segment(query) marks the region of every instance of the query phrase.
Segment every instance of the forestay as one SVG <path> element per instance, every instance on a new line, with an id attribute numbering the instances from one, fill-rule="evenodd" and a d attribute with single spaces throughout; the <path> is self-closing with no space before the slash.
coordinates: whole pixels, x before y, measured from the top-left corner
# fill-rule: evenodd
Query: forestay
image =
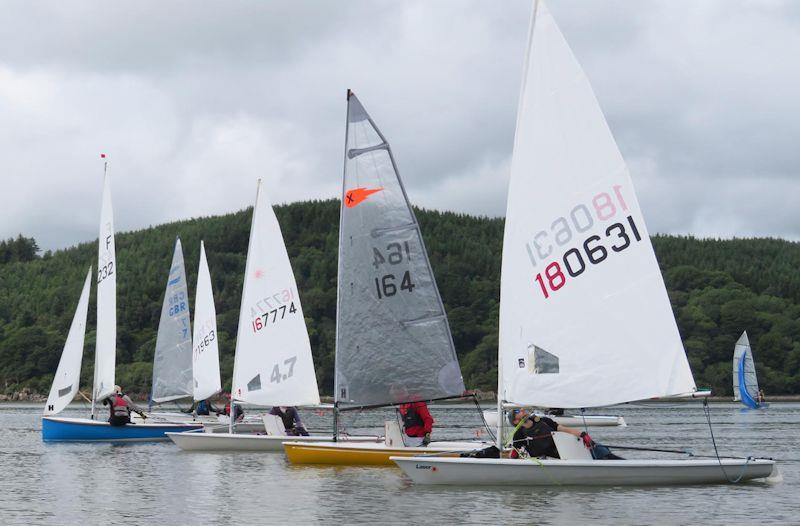
<path id="1" fill-rule="evenodd" d="M 85 280 L 81 295 L 74 315 L 44 411 L 44 415 L 54 415 L 59 413 L 71 402 L 78 391 L 87 317 L 92 269 L 90 268 Z"/>
<path id="2" fill-rule="evenodd" d="M 342 405 L 372 405 L 440 398 L 463 394 L 464 387 L 446 316 L 429 262 L 419 227 L 396 169 L 390 146 L 354 94 L 348 91 L 348 106 L 344 177 L 340 222 L 335 399 Z"/>
<path id="3" fill-rule="evenodd" d="M 181 241 L 177 237 L 167 283 L 161 314 L 154 357 L 151 399 L 155 404 L 192 396 L 192 346 L 188 290 Z"/>
<path id="4" fill-rule="evenodd" d="M 111 199 L 110 178 L 108 171 L 108 163 L 105 163 L 105 172 L 98 244 L 97 301 L 97 323 L 94 374 L 93 400 L 98 401 L 103 399 L 112 394 L 115 383 L 116 324 L 116 281 L 117 269 L 115 253 L 115 246 L 112 203 Z"/>
<path id="5" fill-rule="evenodd" d="M 233 380 L 233 396 L 238 401 L 260 405 L 319 405 L 319 397 L 309 339 L 295 280 L 279 225 L 273 210 L 263 191 L 259 180 L 255 206 L 253 211 L 239 322 Z"/>
<path id="6" fill-rule="evenodd" d="M 511 171 L 502 265 L 500 323 L 501 396 L 508 402 L 535 406 L 572 408 L 600 406 L 694 391 L 695 386 L 629 173 L 613 138 L 588 81 L 543 2 L 538 2 L 533 14 L 527 60 L 523 77 Z"/>
<path id="7" fill-rule="evenodd" d="M 749 407 L 754 408 L 758 407 L 758 394 L 759 390 L 754 362 L 748 336 L 744 331 L 735 345 L 733 361 L 733 392 L 735 401 L 741 401 Z"/>
<path id="8" fill-rule="evenodd" d="M 197 280 L 195 310 L 195 318 L 193 344 L 193 396 L 196 401 L 204 400 L 221 391 L 221 383 L 219 367 L 219 357 L 215 307 L 209 269 L 203 242 L 201 240 L 200 253 L 200 260 Z"/>

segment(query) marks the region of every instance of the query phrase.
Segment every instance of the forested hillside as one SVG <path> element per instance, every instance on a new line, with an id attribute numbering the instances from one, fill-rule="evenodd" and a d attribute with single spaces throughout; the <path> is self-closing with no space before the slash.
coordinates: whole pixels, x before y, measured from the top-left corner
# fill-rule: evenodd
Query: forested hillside
<path id="1" fill-rule="evenodd" d="M 715 394 L 730 394 L 731 357 L 734 343 L 743 329 L 747 330 L 754 349 L 760 381 L 768 394 L 800 392 L 800 244 L 773 239 L 700 240 L 686 237 L 656 236 L 653 240 L 697 383 L 714 388 Z M 230 381 L 251 210 L 228 215 L 190 220 L 117 235 L 118 295 L 117 380 L 131 392 L 148 393 L 158 320 L 175 237 L 181 236 L 185 254 L 190 294 L 193 299 L 200 239 L 205 240 L 217 308 L 224 383 Z M 88 267 L 96 264 L 96 242 L 38 256 L 35 240 L 22 236 L 0 243 L 0 390 L 9 393 L 25 387 L 47 394 Z M 439 287 L 446 306 L 466 383 L 469 388 L 495 390 L 500 263 L 503 220 L 424 210 L 417 212 Z M 276 209 L 296 275 L 313 348 L 321 390 L 330 394 L 333 382 L 338 226 L 338 202 L 316 201 L 281 206 Z M 93 287 L 81 382 L 83 390 L 90 391 L 95 331 Z"/>

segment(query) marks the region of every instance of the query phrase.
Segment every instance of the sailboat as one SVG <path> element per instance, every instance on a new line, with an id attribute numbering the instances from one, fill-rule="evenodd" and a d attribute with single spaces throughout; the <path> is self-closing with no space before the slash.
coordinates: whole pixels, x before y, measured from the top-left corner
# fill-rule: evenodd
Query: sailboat
<path id="1" fill-rule="evenodd" d="M 258 406 L 319 406 L 320 402 L 310 343 L 296 283 L 278 221 L 259 180 L 253 212 L 237 336 L 232 387 L 232 403 L 248 404 Z M 282 426 L 278 426 L 274 416 L 266 415 L 263 430 L 268 434 L 234 433 L 236 424 L 232 423 L 227 433 L 210 428 L 204 433 L 170 433 L 169 437 L 184 450 L 207 451 L 222 450 L 281 451 L 281 442 L 287 439 Z M 195 353 L 199 360 L 207 350 L 202 347 L 206 342 L 215 349 L 216 337 L 209 331 L 204 336 L 196 335 Z M 330 441 L 330 436 L 295 437 L 305 441 Z M 207 285 L 210 295 L 210 278 Z"/>
<path id="2" fill-rule="evenodd" d="M 97 404 L 113 394 L 115 381 L 116 327 L 116 264 L 113 219 L 108 163 L 105 161 L 102 209 L 98 245 L 97 292 L 97 325 L 91 418 L 73 418 L 56 416 L 73 399 L 66 393 L 58 404 L 48 402 L 42 422 L 42 436 L 44 441 L 137 441 L 166 440 L 165 432 L 197 429 L 200 425 L 147 423 L 112 426 L 104 420 L 97 419 Z M 64 363 L 64 378 L 69 377 L 68 383 L 77 391 L 85 327 L 85 308 L 80 301 L 74 320 L 84 319 L 81 324 L 74 321 L 69 333 L 59 366 Z M 64 381 L 57 372 L 51 392 Z M 88 280 L 83 292 L 88 294 Z"/>
<path id="3" fill-rule="evenodd" d="M 190 322 L 189 297 L 181 241 L 176 238 L 173 256 L 168 277 L 161 314 L 154 355 L 151 394 L 151 402 L 159 404 L 192 396 L 192 336 Z"/>
<path id="4" fill-rule="evenodd" d="M 498 413 L 506 406 L 588 408 L 690 393 L 697 391 L 629 173 L 587 79 L 543 1 L 537 1 L 533 8 L 513 152 L 502 258 L 498 380 Z M 414 483 L 471 485 L 640 485 L 719 483 L 770 477 L 776 467 L 774 460 L 753 458 L 653 460 L 594 460 L 589 450 L 572 434 L 553 432 L 560 459 L 398 458 L 393 459 Z M 499 421 L 497 446 L 503 450 L 503 419 Z"/>
<path id="5" fill-rule="evenodd" d="M 465 390 L 444 307 L 436 285 L 419 226 L 398 173 L 390 145 L 354 93 L 348 90 L 347 122 L 344 176 L 340 214 L 336 353 L 334 390 L 336 411 L 389 406 L 409 402 L 460 398 Z M 387 423 L 384 442 L 365 444 L 338 441 L 310 444 L 284 442 L 288 459 L 294 463 L 331 464 L 391 464 L 389 457 L 396 454 L 472 449 L 476 443 L 452 442 L 433 442 L 427 447 L 405 447 L 396 422 Z"/>
<path id="6" fill-rule="evenodd" d="M 749 340 L 745 330 L 736 343 L 733 358 L 733 370 L 732 379 L 733 385 L 734 401 L 741 401 L 748 409 L 758 409 L 769 406 L 762 401 L 759 401 L 759 390 L 755 367 Z"/>
<path id="7" fill-rule="evenodd" d="M 219 384 L 218 352 L 215 339 L 210 340 L 206 331 L 201 335 L 195 332 L 194 339 L 191 330 L 188 286 L 186 277 L 181 239 L 176 238 L 173 256 L 169 271 L 160 320 L 154 356 L 151 395 L 151 410 L 153 404 L 161 404 L 191 397 L 196 401 L 205 399 L 219 392 L 219 386 L 204 398 L 197 399 L 195 391 L 198 375 L 204 376 L 211 381 L 216 373 L 216 384 Z M 175 422 L 198 421 L 204 423 L 217 422 L 216 417 L 194 415 L 181 412 L 150 412 L 149 418 Z M 207 291 L 202 294 L 197 290 L 196 305 L 206 305 L 210 294 L 210 278 L 203 245 L 201 240 L 200 272 L 198 276 L 198 288 L 203 277 L 202 273 L 205 268 L 205 279 L 209 280 Z M 202 348 L 209 351 L 202 354 L 206 357 L 215 357 L 217 362 L 206 358 L 199 368 L 194 359 L 193 342 L 200 342 Z M 213 322 L 212 339 L 215 335 L 215 315 L 213 320 L 205 319 L 207 323 Z M 211 309 L 213 314 L 213 297 L 210 297 Z M 207 364 L 208 370 L 202 367 Z M 213 343 L 214 349 L 209 349 Z"/>

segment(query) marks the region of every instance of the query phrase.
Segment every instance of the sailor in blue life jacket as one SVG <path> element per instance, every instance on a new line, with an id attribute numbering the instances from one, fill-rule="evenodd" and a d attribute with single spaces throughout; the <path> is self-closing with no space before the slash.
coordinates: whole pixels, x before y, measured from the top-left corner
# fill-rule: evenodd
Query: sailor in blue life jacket
<path id="1" fill-rule="evenodd" d="M 206 399 L 195 402 L 190 409 L 183 411 L 192 414 L 196 416 L 207 416 L 213 413 L 219 414 L 219 410 L 211 404 L 210 399 Z"/>
<path id="2" fill-rule="evenodd" d="M 529 414 L 523 409 L 514 409 L 508 414 L 509 422 L 516 428 L 513 437 L 511 457 L 517 459 L 521 452 L 532 457 L 541 457 L 560 458 L 558 450 L 552 437 L 552 432 L 556 431 L 568 433 L 580 438 L 586 447 L 591 450 L 592 457 L 597 460 L 612 460 L 621 458 L 611 452 L 607 446 L 594 442 L 589 434 L 583 431 L 560 424 L 549 418 Z"/>
<path id="3" fill-rule="evenodd" d="M 309 436 L 309 434 L 305 428 L 295 407 L 279 406 L 274 406 L 268 414 L 280 417 L 284 426 L 287 435 L 296 436 Z"/>
<path id="4" fill-rule="evenodd" d="M 135 404 L 127 395 L 123 393 L 120 386 L 114 386 L 114 394 L 103 400 L 103 405 L 109 405 L 110 415 L 108 421 L 112 426 L 123 426 L 130 423 L 130 415 L 132 411 L 138 413 L 142 418 L 146 418 L 144 410 Z"/>

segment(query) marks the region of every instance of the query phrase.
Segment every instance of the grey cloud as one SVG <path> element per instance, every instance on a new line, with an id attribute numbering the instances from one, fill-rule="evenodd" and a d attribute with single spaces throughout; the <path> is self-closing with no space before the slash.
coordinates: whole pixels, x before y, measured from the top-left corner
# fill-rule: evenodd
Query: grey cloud
<path id="1" fill-rule="evenodd" d="M 50 249 L 96 237 L 102 167 L 97 156 L 103 150 L 111 155 L 117 227 L 122 231 L 182 218 L 239 210 L 252 202 L 256 178 L 262 178 L 274 202 L 337 196 L 341 176 L 346 88 L 353 88 L 392 144 L 412 201 L 422 206 L 491 215 L 503 214 L 530 3 L 524 0 L 497 2 L 448 0 L 399 2 L 385 0 L 338 2 L 137 2 L 133 4 L 13 1 L 4 4 L 4 29 L 0 34 L 0 202 L 0 238 L 23 232 Z M 656 2 L 552 0 L 548 3 L 591 81 L 631 171 L 651 231 L 727 235 L 778 235 L 799 238 L 800 182 L 796 180 L 800 74 L 794 58 L 800 48 L 800 10 L 795 2 L 661 1 Z M 742 191 L 749 194 L 748 207 L 730 205 Z"/>

